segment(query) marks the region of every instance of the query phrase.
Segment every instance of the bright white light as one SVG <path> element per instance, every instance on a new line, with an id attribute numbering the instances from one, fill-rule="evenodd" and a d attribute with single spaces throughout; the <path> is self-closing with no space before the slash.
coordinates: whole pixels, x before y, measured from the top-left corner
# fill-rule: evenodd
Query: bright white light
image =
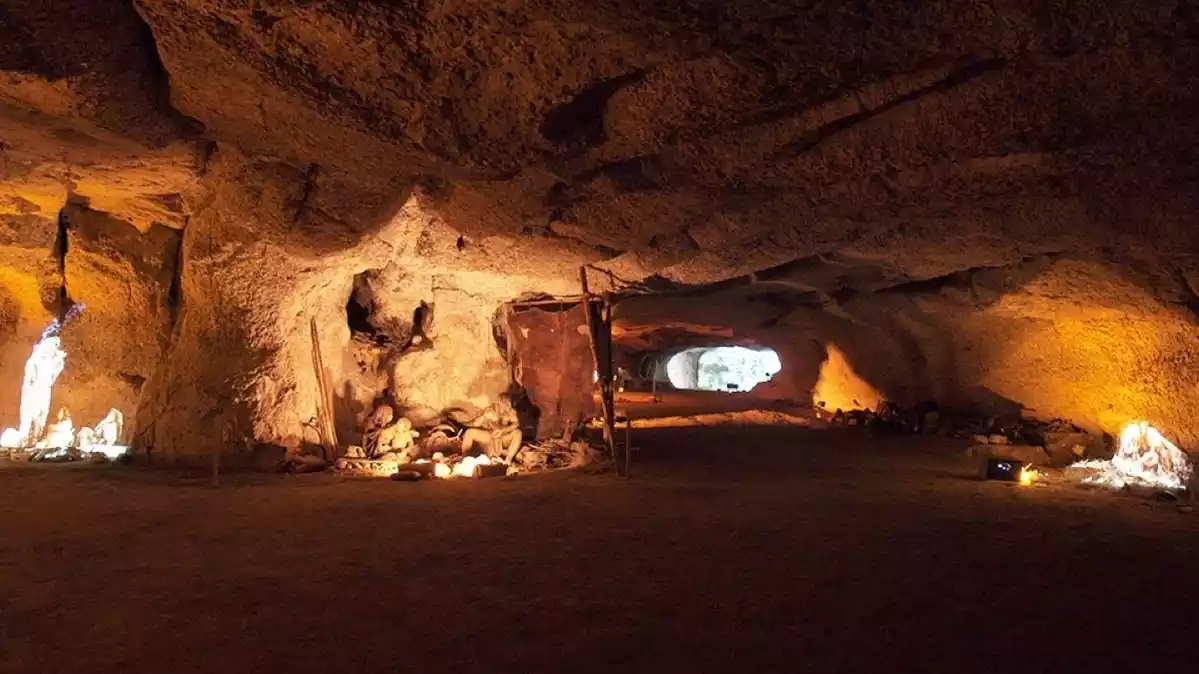
<path id="1" fill-rule="evenodd" d="M 127 447 L 119 444 L 123 433 L 124 415 L 114 407 L 95 427 L 84 427 L 77 432 L 66 409 L 60 410 L 58 421 L 47 427 L 54 383 L 65 367 L 66 355 L 58 335 L 64 325 L 80 313 L 85 306 L 77 303 L 67 312 L 62 321 L 55 320 L 45 329 L 26 362 L 21 392 L 19 428 L 6 428 L 0 435 L 0 446 L 9 449 L 63 449 L 75 447 L 86 452 L 100 453 L 113 459 L 127 452 Z"/>
<path id="2" fill-rule="evenodd" d="M 65 366 L 66 353 L 62 350 L 59 336 L 53 335 L 42 338 L 34 347 L 32 354 L 26 362 L 20 400 L 20 421 L 18 429 L 6 429 L 0 438 L 6 448 L 32 447 L 41 439 L 45 430 L 50 409 L 53 385 Z"/>
<path id="3" fill-rule="evenodd" d="M 1172 443 L 1146 422 L 1133 422 L 1122 429 L 1118 451 L 1110 461 L 1092 460 L 1075 463 L 1073 467 L 1099 471 L 1084 481 L 1121 488 L 1128 484 L 1138 484 L 1169 489 L 1186 489 L 1191 478 L 1193 467 L 1187 454 Z"/>
<path id="4" fill-rule="evenodd" d="M 71 418 L 60 411 L 60 419 L 50 426 L 44 438 L 36 443 L 35 447 L 41 449 L 66 448 L 70 447 L 74 444 L 75 438 L 75 430 Z"/>
<path id="5" fill-rule="evenodd" d="M 476 466 L 476 460 L 472 457 L 467 457 L 453 466 L 452 472 L 452 476 L 457 477 L 473 477 Z"/>
<path id="6" fill-rule="evenodd" d="M 6 428 L 0 435 L 0 447 L 8 449 L 16 449 L 24 446 L 23 439 L 19 430 L 14 428 Z"/>
<path id="7" fill-rule="evenodd" d="M 749 391 L 759 384 L 768 381 L 781 370 L 781 363 L 776 352 L 771 349 L 753 349 L 737 346 L 723 346 L 708 348 L 691 349 L 678 353 L 667 362 L 667 376 L 676 388 L 736 392 Z"/>
<path id="8" fill-rule="evenodd" d="M 102 454 L 111 460 L 119 458 L 128 452 L 128 447 L 123 445 L 91 445 L 85 450 L 88 452 Z"/>

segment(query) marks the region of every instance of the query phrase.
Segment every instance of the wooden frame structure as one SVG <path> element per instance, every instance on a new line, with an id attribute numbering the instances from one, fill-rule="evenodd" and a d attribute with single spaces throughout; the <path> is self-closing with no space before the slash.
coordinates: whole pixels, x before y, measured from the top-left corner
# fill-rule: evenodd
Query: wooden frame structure
<path id="1" fill-rule="evenodd" d="M 631 421 L 625 420 L 625 442 L 616 442 L 616 427 L 615 396 L 616 380 L 613 359 L 612 325 L 613 307 L 620 294 L 609 292 L 598 294 L 591 291 L 587 274 L 588 266 L 582 266 L 579 272 L 582 293 L 577 296 L 509 302 L 508 307 L 568 306 L 583 304 L 590 338 L 589 343 L 595 364 L 602 413 L 604 441 L 609 454 L 613 457 L 617 474 L 621 477 L 629 477 Z"/>

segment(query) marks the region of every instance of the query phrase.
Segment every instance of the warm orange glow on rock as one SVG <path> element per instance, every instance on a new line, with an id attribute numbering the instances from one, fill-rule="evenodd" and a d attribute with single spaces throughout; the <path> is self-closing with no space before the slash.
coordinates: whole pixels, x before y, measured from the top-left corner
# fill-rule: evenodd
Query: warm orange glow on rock
<path id="1" fill-rule="evenodd" d="M 1199 330 L 1183 316 L 1115 272 L 1089 262 L 1061 261 L 978 315 L 954 323 L 955 336 L 968 344 L 972 350 L 955 352 L 957 364 L 976 358 L 979 365 L 975 384 L 1036 411 L 1042 418 L 1067 417 L 1094 432 L 1102 430 L 1117 436 L 1128 420 L 1149 417 L 1184 446 L 1196 440 L 1192 398 L 1199 382 L 1199 370 L 1191 365 L 1199 351 Z"/>
<path id="2" fill-rule="evenodd" d="M 827 357 L 821 366 L 818 380 L 813 390 L 813 404 L 818 406 L 823 403 L 826 410 L 876 409 L 883 399 L 882 394 L 858 376 L 844 354 L 833 344 L 826 345 Z"/>

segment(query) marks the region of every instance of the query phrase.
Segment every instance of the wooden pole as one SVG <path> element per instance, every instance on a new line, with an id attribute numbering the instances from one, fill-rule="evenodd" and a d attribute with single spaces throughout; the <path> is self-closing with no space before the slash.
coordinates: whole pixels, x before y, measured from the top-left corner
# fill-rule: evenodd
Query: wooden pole
<path id="1" fill-rule="evenodd" d="M 588 286 L 588 281 L 586 273 L 586 267 L 580 267 L 580 281 L 583 293 L 582 300 L 585 311 L 585 316 L 590 335 L 589 344 L 593 355 L 593 359 L 597 372 L 599 368 L 599 361 L 598 350 L 596 342 L 596 329 L 593 317 L 590 310 L 590 298 Z"/>
<path id="2" fill-rule="evenodd" d="M 568 367 L 569 348 L 566 336 L 563 316 L 565 312 L 557 312 L 555 315 L 556 329 L 558 333 L 558 351 L 557 369 L 562 375 L 559 379 L 559 390 L 555 392 L 556 400 L 552 418 L 564 423 L 564 428 L 569 444 L 574 426 L 572 420 L 562 420 L 563 387 L 569 379 L 565 376 L 565 372 Z"/>
<path id="3" fill-rule="evenodd" d="M 606 295 L 600 308 L 602 324 L 600 336 L 603 340 L 605 361 L 604 366 L 604 383 L 601 389 L 601 393 L 604 410 L 604 421 L 610 446 L 616 463 L 617 476 L 628 478 L 629 474 L 630 453 L 627 445 L 622 445 L 618 451 L 615 436 L 615 411 L 614 406 L 615 384 L 615 377 L 611 337 L 612 333 L 612 302 Z"/>
<path id="4" fill-rule="evenodd" d="M 626 476 L 627 466 L 623 456 L 618 455 L 618 447 L 614 436 L 613 383 L 610 341 L 611 329 L 611 312 L 603 310 L 610 305 L 606 300 L 600 306 L 600 323 L 597 324 L 596 317 L 593 313 L 593 305 L 585 266 L 580 268 L 580 281 L 583 294 L 586 318 L 591 338 L 590 342 L 600 385 L 601 403 L 604 426 L 604 438 L 609 454 L 613 457 L 618 475 Z M 608 347 L 606 352 L 601 353 L 601 338 L 607 335 Z"/>
<path id="5" fill-rule="evenodd" d="M 318 405 L 318 414 L 322 428 L 323 439 L 327 442 L 325 454 L 325 459 L 330 462 L 336 460 L 338 441 L 333 416 L 331 393 L 321 351 L 318 330 L 315 318 L 310 320 L 313 362 L 317 381 L 319 398 Z"/>

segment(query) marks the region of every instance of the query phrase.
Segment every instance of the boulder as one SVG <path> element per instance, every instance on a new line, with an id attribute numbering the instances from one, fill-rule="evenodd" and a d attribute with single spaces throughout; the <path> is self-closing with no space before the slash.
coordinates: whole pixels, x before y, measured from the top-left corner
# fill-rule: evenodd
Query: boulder
<path id="1" fill-rule="evenodd" d="M 1050 457 L 1043 448 L 1030 445 L 1001 445 L 987 444 L 973 446 L 967 450 L 968 456 L 980 458 L 1001 458 L 1020 462 L 1034 466 L 1045 466 L 1051 464 Z"/>
<path id="2" fill-rule="evenodd" d="M 1051 463 L 1050 458 L 1046 451 L 1041 447 L 1029 445 L 1007 445 L 999 448 L 998 456 L 1015 459 L 1034 466 L 1045 466 Z"/>
<path id="3" fill-rule="evenodd" d="M 1093 447 L 1097 440 L 1101 442 L 1101 440 L 1084 432 L 1047 432 L 1045 436 L 1045 449 L 1050 458 L 1053 465 L 1064 466 L 1084 458 L 1093 453 Z"/>

